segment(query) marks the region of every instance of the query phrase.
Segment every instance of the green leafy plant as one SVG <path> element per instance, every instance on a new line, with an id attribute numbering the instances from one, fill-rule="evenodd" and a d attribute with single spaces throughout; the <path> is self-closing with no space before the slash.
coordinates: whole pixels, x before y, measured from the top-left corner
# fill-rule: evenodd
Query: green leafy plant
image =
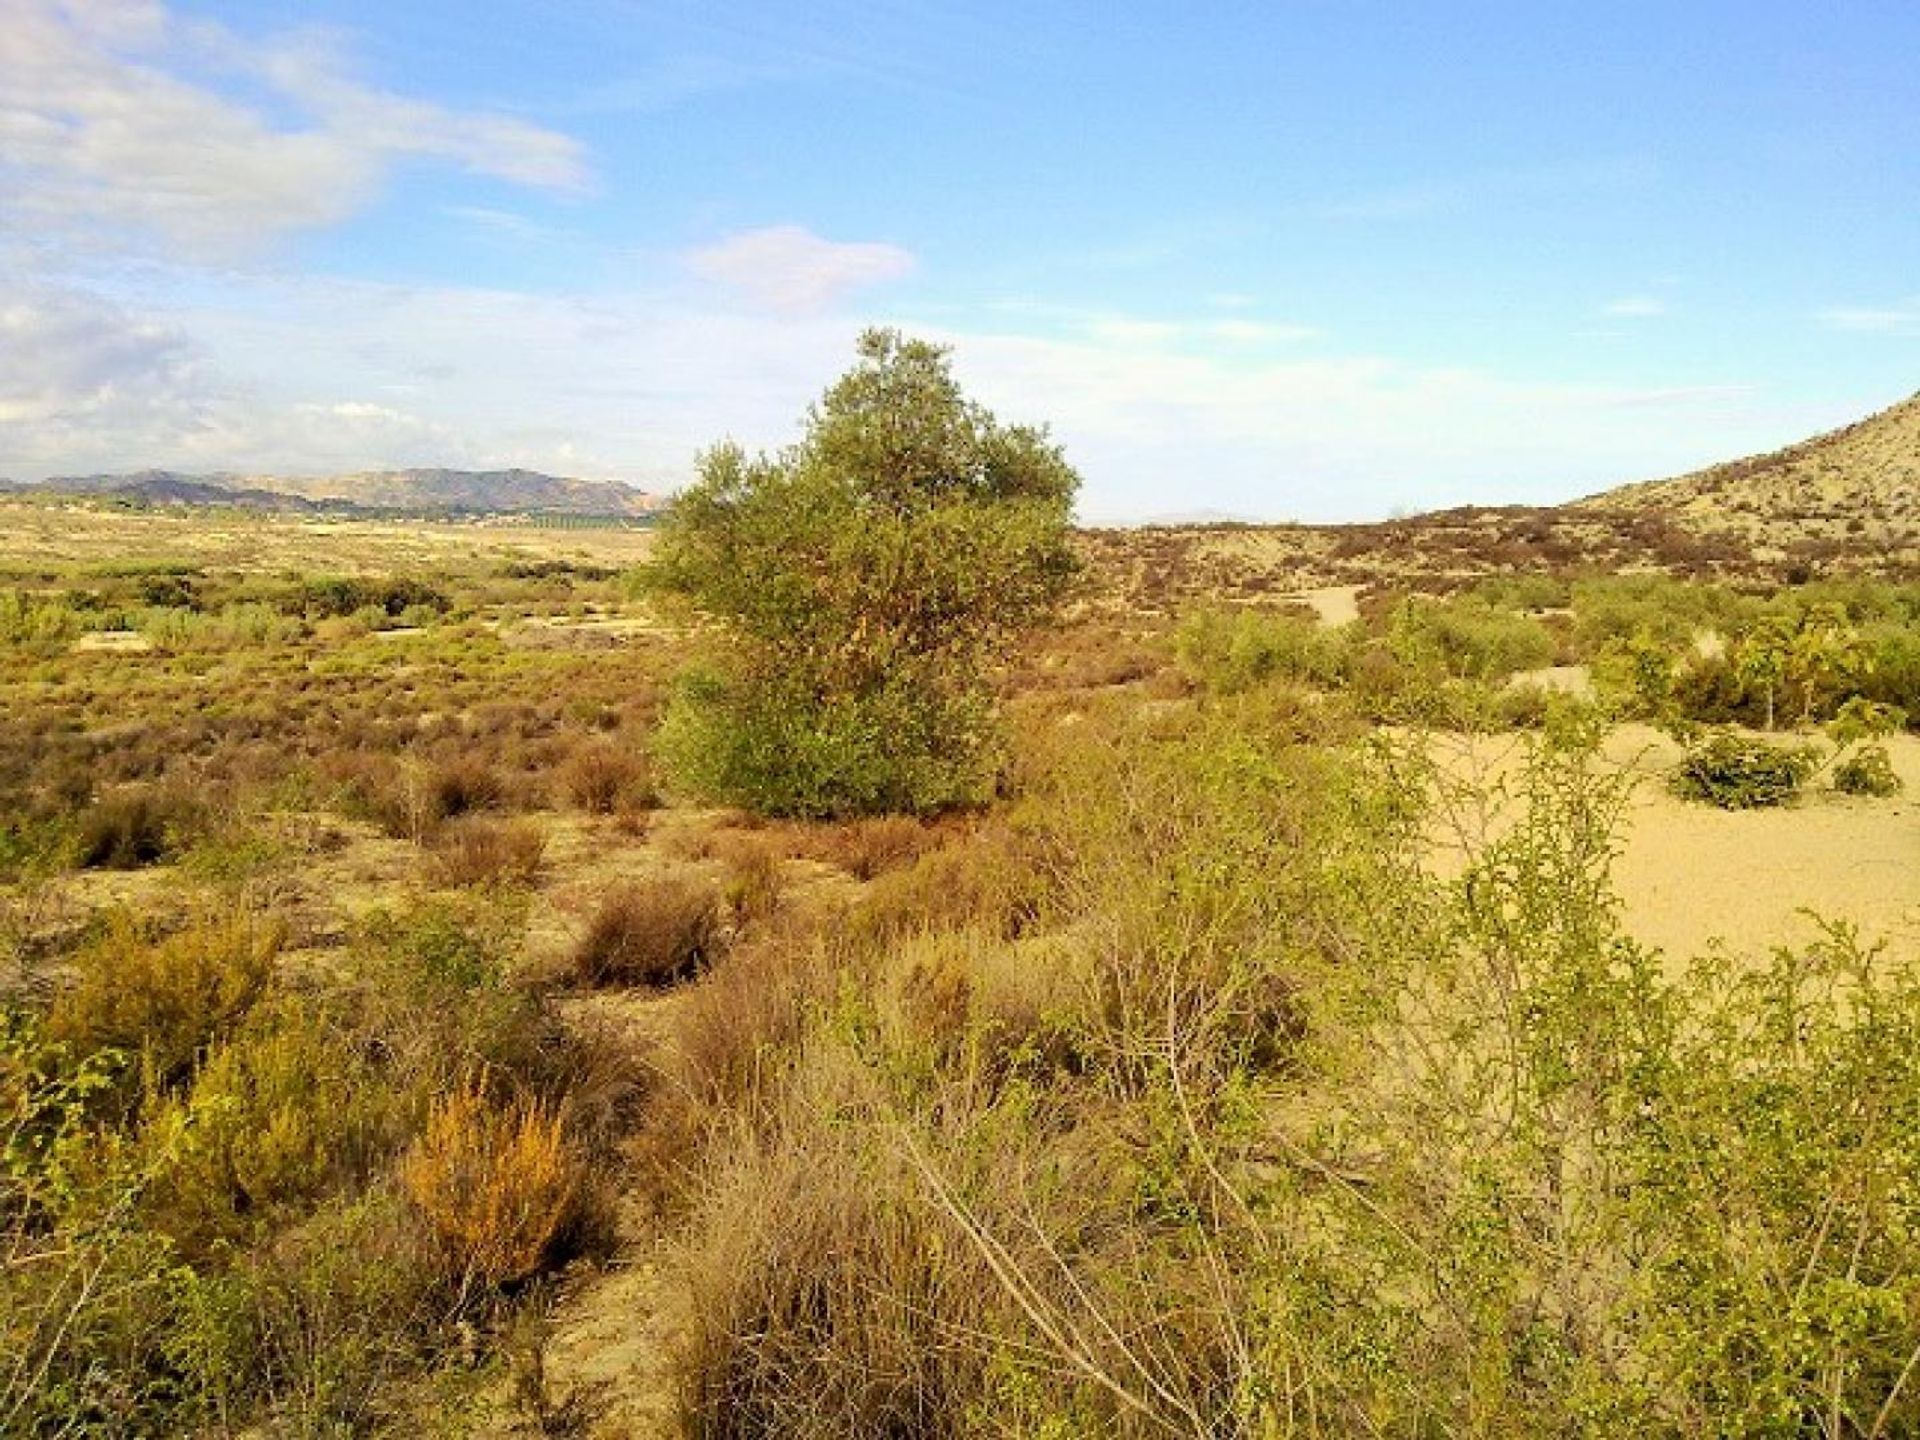
<path id="1" fill-rule="evenodd" d="M 1672 789 L 1684 798 L 1699 800 L 1726 809 L 1747 809 L 1780 805 L 1795 796 L 1818 766 L 1818 754 L 1811 746 L 1778 744 L 1729 730 L 1713 730 L 1692 742 L 1672 776 Z"/>
<path id="2" fill-rule="evenodd" d="M 899 811 L 930 812 L 987 798 L 994 783 L 996 749 L 987 671 L 1016 637 L 1051 609 L 1075 570 L 1066 531 L 1078 478 L 1041 430 L 1001 424 L 962 395 L 941 348 L 872 330 L 860 339 L 860 360 L 813 408 L 804 440 L 781 455 L 752 458 L 732 444 L 707 452 L 698 481 L 677 497 L 663 525 L 650 583 L 714 624 L 703 663 L 685 678 L 668 713 L 658 750 L 684 789 L 766 812 L 821 816 Z"/>

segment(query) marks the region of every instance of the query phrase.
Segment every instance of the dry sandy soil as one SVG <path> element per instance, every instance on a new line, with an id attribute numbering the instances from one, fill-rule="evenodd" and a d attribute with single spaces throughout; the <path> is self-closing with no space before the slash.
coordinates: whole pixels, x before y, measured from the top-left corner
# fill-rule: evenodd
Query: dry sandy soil
<path id="1" fill-rule="evenodd" d="M 1898 736 L 1888 748 L 1906 789 L 1893 799 L 1847 798 L 1814 786 L 1795 804 L 1775 809 L 1730 812 L 1677 798 L 1664 783 L 1680 752 L 1672 741 L 1646 726 L 1627 726 L 1616 731 L 1605 744 L 1605 761 L 1636 779 L 1623 821 L 1614 873 L 1627 931 L 1678 964 L 1719 943 L 1735 956 L 1761 959 L 1777 946 L 1804 944 L 1820 934 L 1812 914 L 1856 924 L 1864 941 L 1884 943 L 1890 961 L 1920 965 L 1920 736 Z M 1440 741 L 1445 769 L 1457 778 L 1496 781 L 1514 776 L 1524 757 L 1525 738 L 1501 735 Z"/>

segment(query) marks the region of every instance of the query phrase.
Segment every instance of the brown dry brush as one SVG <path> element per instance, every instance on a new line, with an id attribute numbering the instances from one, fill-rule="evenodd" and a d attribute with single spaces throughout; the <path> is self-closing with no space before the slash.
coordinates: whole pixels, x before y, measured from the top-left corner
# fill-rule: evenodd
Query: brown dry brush
<path id="1" fill-rule="evenodd" d="M 572 954 L 571 971 L 580 983 L 593 986 L 624 985 L 664 986 L 688 978 L 714 959 L 722 943 L 722 896 L 711 882 L 683 875 L 664 875 L 620 884 L 602 898 Z"/>

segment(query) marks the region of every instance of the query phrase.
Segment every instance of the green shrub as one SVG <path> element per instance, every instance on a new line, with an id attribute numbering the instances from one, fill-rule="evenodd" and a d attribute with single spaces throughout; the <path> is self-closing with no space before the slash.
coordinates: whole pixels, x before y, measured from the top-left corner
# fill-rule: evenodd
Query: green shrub
<path id="1" fill-rule="evenodd" d="M 84 628 L 81 618 L 62 597 L 41 596 L 14 590 L 0 590 L 0 645 L 32 655 L 51 656 L 65 652 Z"/>
<path id="2" fill-rule="evenodd" d="M 103 936 L 76 955 L 74 980 L 57 995 L 47 1018 L 47 1035 L 83 1056 L 114 1050 L 140 1057 L 148 1074 L 162 1085 L 185 1079 L 211 1043 L 229 1033 L 265 992 L 281 942 L 279 929 L 249 916 L 198 919 L 182 932 L 151 940 L 128 916 L 115 916 Z"/>
<path id="3" fill-rule="evenodd" d="M 1454 677 L 1485 681 L 1497 680 L 1521 670 L 1538 668 L 1552 663 L 1557 648 L 1552 634 L 1538 619 L 1494 607 L 1472 596 L 1443 601 L 1411 596 L 1394 609 L 1388 627 L 1388 640 L 1396 657 L 1415 669 L 1436 669 Z"/>
<path id="4" fill-rule="evenodd" d="M 1674 773 L 1671 784 L 1676 794 L 1728 809 L 1746 809 L 1781 805 L 1793 797 L 1817 766 L 1817 753 L 1807 746 L 1778 744 L 1730 731 L 1716 731 L 1690 745 Z"/>
<path id="5" fill-rule="evenodd" d="M 191 1256 L 205 1256 L 216 1242 L 235 1243 L 255 1237 L 310 1210 L 323 1198 L 365 1177 L 393 1146 L 405 1123 L 405 1100 L 336 1026 L 323 1007 L 291 1000 L 256 1011 L 230 1040 L 214 1048 L 184 1092 L 157 1100 L 141 1118 L 147 1145 L 158 1148 L 154 1179 L 141 1201 L 145 1221 Z"/>
<path id="6" fill-rule="evenodd" d="M 802 442 L 777 456 L 754 459 L 726 444 L 704 456 L 699 481 L 678 494 L 663 524 L 651 573 L 654 589 L 716 623 L 703 668 L 682 685 L 668 712 L 659 752 L 684 790 L 771 813 L 820 816 L 900 810 L 927 812 L 976 802 L 991 794 L 999 764 L 989 674 L 1018 637 L 1053 609 L 1076 567 L 1066 533 L 1078 478 L 1040 430 L 1001 425 L 962 395 L 943 351 L 887 331 L 868 331 L 860 340 L 860 360 L 814 407 Z"/>
<path id="7" fill-rule="evenodd" d="M 1312 618 L 1285 612 L 1270 614 L 1252 610 L 1199 610 L 1183 618 L 1176 637 L 1177 655 L 1184 669 L 1210 691 L 1228 695 L 1241 694 L 1275 679 L 1304 681 L 1329 689 L 1344 681 L 1351 658 L 1351 642 L 1345 631 L 1325 629 Z"/>
<path id="8" fill-rule="evenodd" d="M 1884 798 L 1898 793 L 1903 787 L 1903 782 L 1893 768 L 1889 753 L 1884 745 L 1869 744 L 1861 746 L 1835 765 L 1831 783 L 1835 790 L 1846 794 Z"/>
<path id="9" fill-rule="evenodd" d="M 812 818 L 893 813 L 923 814 L 983 804 L 992 797 L 1001 763 L 988 700 L 976 694 L 942 694 L 913 673 L 897 672 L 859 692 L 820 697 L 804 673 L 796 671 L 752 677 L 709 670 L 682 676 L 654 744 L 669 773 L 691 794 L 716 797 L 760 813 Z"/>

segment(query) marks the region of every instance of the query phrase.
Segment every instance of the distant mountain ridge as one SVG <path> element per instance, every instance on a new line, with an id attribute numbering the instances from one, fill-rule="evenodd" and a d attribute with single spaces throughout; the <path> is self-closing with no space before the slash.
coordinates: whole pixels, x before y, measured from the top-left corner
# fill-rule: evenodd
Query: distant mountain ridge
<path id="1" fill-rule="evenodd" d="M 625 484 L 561 477 L 519 468 L 477 471 L 442 468 L 415 468 L 321 476 L 240 475 L 231 473 L 189 474 L 164 470 L 54 477 L 35 484 L 10 486 L 17 492 L 96 496 L 154 504 L 221 505 L 304 513 L 343 508 L 375 512 L 557 515 L 644 519 L 661 506 L 660 498 Z"/>

